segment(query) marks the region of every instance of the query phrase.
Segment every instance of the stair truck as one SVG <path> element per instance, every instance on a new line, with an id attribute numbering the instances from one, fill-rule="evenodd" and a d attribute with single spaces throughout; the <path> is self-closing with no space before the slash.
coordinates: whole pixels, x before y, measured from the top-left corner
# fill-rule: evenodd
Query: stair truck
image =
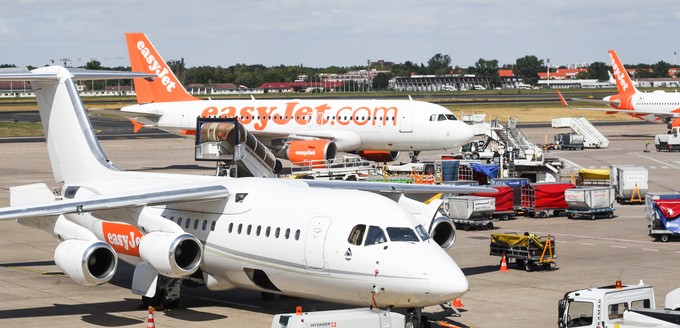
<path id="1" fill-rule="evenodd" d="M 558 216 L 565 212 L 569 207 L 565 200 L 565 190 L 575 188 L 572 183 L 565 183 L 558 182 L 554 183 L 533 183 L 523 186 L 521 190 L 522 194 L 522 207 L 526 214 L 531 217 L 535 217 L 548 218 L 550 210 L 554 216 Z"/>
<path id="2" fill-rule="evenodd" d="M 593 220 L 597 218 L 612 218 L 614 215 L 614 208 L 612 207 L 614 202 L 614 188 L 610 187 L 593 187 L 583 187 L 568 189 L 564 191 L 565 200 L 569 207 L 566 211 L 568 217 L 571 219 L 579 217 L 584 217 Z"/>
<path id="3" fill-rule="evenodd" d="M 542 237 L 526 232 L 522 236 L 515 233 L 503 233 L 491 234 L 490 249 L 490 255 L 502 257 L 505 256 L 508 263 L 514 263 L 516 267 L 524 270 L 530 272 L 540 268 L 547 270 L 556 268 L 556 264 L 555 260 L 557 256 L 555 252 L 555 241 L 553 236 Z"/>
<path id="4" fill-rule="evenodd" d="M 493 218 L 504 221 L 508 220 L 514 217 L 516 213 L 514 207 L 514 201 L 513 203 L 514 196 L 512 187 L 505 185 L 496 185 L 491 187 L 498 191 L 495 193 L 475 193 L 470 195 L 472 196 L 493 197 L 495 200 L 495 209 L 492 215 Z"/>
<path id="5" fill-rule="evenodd" d="M 613 285 L 584 289 L 567 292 L 558 303 L 558 328 L 579 327 L 605 328 L 614 327 L 622 328 L 629 327 L 680 327 L 680 304 L 668 303 L 673 300 L 677 301 L 680 293 L 680 288 L 670 292 L 666 297 L 666 310 L 656 310 L 653 287 L 642 282 L 636 285 L 623 285 L 619 280 Z"/>
<path id="6" fill-rule="evenodd" d="M 667 242 L 674 236 L 680 234 L 680 208 L 680 193 L 673 192 L 667 193 L 648 193 L 645 197 L 645 217 L 651 222 L 648 226 L 649 230 L 649 235 L 658 241 Z"/>
<path id="7" fill-rule="evenodd" d="M 466 231 L 474 229 L 493 229 L 493 219 L 492 215 L 495 210 L 495 199 L 492 197 L 468 196 L 455 196 L 448 194 L 442 197 L 445 215 L 449 217 L 456 226 L 456 228 L 461 228 Z"/>

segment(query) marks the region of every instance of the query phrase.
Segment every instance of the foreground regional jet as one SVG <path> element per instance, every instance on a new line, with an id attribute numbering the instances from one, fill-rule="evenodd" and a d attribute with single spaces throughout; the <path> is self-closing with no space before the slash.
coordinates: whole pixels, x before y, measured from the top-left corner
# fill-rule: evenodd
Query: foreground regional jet
<path id="1" fill-rule="evenodd" d="M 419 152 L 425 150 L 440 150 L 453 149 L 469 142 L 475 136 L 472 128 L 455 117 L 447 108 L 431 103 L 409 100 L 335 100 L 313 99 L 278 100 L 202 100 L 191 95 L 187 92 L 145 35 L 141 33 L 127 33 L 126 37 L 132 70 L 157 74 L 161 78 L 152 80 L 134 79 L 138 104 L 121 108 L 132 120 L 136 131 L 145 126 L 154 127 L 182 135 L 194 135 L 197 117 L 235 117 L 251 132 L 280 158 L 286 158 L 294 162 L 327 160 L 335 157 L 336 151 L 355 152 L 368 159 L 382 162 L 395 160 L 401 151 Z"/>
<path id="2" fill-rule="evenodd" d="M 628 73 L 614 50 L 609 50 L 609 54 L 612 66 L 613 75 L 619 93 L 606 97 L 601 100 L 583 99 L 572 99 L 575 100 L 604 103 L 608 104 L 612 108 L 576 108 L 569 105 L 558 89 L 557 92 L 563 105 L 574 109 L 585 110 L 597 110 L 612 113 L 622 112 L 627 113 L 634 117 L 649 121 L 656 121 L 675 126 L 680 124 L 680 92 L 669 93 L 659 90 L 650 93 L 644 92 L 640 92 L 633 83 Z"/>
<path id="3" fill-rule="evenodd" d="M 116 168 L 103 153 L 78 95 L 74 79 L 111 78 L 114 73 L 70 72 L 63 67 L 52 66 L 19 73 L 0 73 L 0 80 L 29 81 L 36 95 L 55 181 L 63 184 L 57 196 L 43 182 L 10 188 L 10 207 L 0 209 L 0 220 L 17 219 L 21 224 L 51 233 L 60 241 L 54 253 L 54 262 L 69 277 L 81 285 L 91 286 L 105 283 L 113 277 L 119 259 L 136 264 L 132 286 L 133 292 L 141 295 L 145 305 L 177 306 L 181 281 L 188 280 L 214 290 L 241 288 L 361 306 L 408 308 L 414 320 L 419 320 L 422 307 L 447 302 L 465 293 L 468 288 L 466 277 L 444 249 L 452 244 L 455 231 L 449 219 L 435 216 L 440 203 L 427 205 L 402 196 L 408 192 L 484 192 L 489 188 L 458 186 L 433 186 L 360 182 L 237 178 L 126 171 Z M 139 77 L 133 73 L 121 73 L 115 79 Z"/>

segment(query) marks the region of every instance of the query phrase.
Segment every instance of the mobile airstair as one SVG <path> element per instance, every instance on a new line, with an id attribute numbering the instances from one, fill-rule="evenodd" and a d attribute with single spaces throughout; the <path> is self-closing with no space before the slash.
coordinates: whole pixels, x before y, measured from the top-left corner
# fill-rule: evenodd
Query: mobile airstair
<path id="1" fill-rule="evenodd" d="M 564 117 L 562 118 L 554 118 L 551 123 L 553 128 L 570 128 L 576 133 L 584 137 L 584 148 L 608 148 L 609 140 L 600 132 L 586 119 L 582 117 Z"/>
<path id="2" fill-rule="evenodd" d="M 198 118 L 195 142 L 195 160 L 200 161 L 213 161 L 217 163 L 217 171 L 216 175 L 236 177 L 250 176 L 261 177 L 275 177 L 281 170 L 282 166 L 281 162 L 277 160 L 272 152 L 235 119 L 231 118 Z"/>

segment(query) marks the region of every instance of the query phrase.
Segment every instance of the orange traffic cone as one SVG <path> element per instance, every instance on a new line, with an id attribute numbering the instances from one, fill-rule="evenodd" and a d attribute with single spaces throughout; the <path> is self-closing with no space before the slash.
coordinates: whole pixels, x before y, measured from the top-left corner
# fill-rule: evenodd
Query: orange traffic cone
<path id="1" fill-rule="evenodd" d="M 147 324 L 147 328 L 155 328 L 154 316 L 153 311 L 153 307 L 149 306 L 148 309 L 148 315 Z"/>
<path id="2" fill-rule="evenodd" d="M 503 254 L 499 271 L 508 271 L 508 268 L 505 253 L 503 253 Z"/>
<path id="3" fill-rule="evenodd" d="M 464 307 L 464 306 L 460 298 L 456 298 L 452 303 L 452 306 L 456 308 L 460 308 Z"/>

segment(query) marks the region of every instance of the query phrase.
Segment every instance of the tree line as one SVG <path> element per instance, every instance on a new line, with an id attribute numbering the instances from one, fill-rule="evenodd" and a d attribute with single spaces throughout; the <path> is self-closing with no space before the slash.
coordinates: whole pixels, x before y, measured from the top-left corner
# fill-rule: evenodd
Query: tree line
<path id="1" fill-rule="evenodd" d="M 373 69 L 380 71 L 388 71 L 388 73 L 379 73 L 373 78 L 371 88 L 375 90 L 387 90 L 389 80 L 395 77 L 408 77 L 414 75 L 433 75 L 437 76 L 470 74 L 492 78 L 492 84 L 500 85 L 498 69 L 511 69 L 514 75 L 523 77 L 526 83 L 534 84 L 539 80 L 538 73 L 549 70 L 543 60 L 533 55 L 529 55 L 516 59 L 515 64 L 506 64 L 499 66 L 498 60 L 481 58 L 472 66 L 468 67 L 452 66 L 452 60 L 449 55 L 437 53 L 427 61 L 427 65 L 422 63 L 418 64 L 410 61 L 394 64 L 387 67 L 383 66 L 379 63 L 373 63 L 369 66 L 354 66 L 346 67 L 332 66 L 324 68 L 317 68 L 300 66 L 287 66 L 283 65 L 268 67 L 258 64 L 254 65 L 238 64 L 229 67 L 211 66 L 186 67 L 184 59 L 174 60 L 169 60 L 167 64 L 185 86 L 192 84 L 201 84 L 212 85 L 220 83 L 231 83 L 252 88 L 258 87 L 267 82 L 292 82 L 297 80 L 299 76 L 307 76 L 307 81 L 321 81 L 320 74 L 341 74 L 350 71 Z M 668 77 L 668 71 L 671 65 L 665 61 L 660 61 L 655 64 L 640 64 L 633 66 L 637 71 L 635 77 L 643 78 L 662 77 Z M 587 72 L 581 72 L 575 76 L 579 79 L 596 79 L 600 81 L 605 81 L 609 79 L 608 71 L 611 71 L 611 66 L 603 62 L 593 62 L 587 68 Z M 93 60 L 80 67 L 88 69 L 107 70 L 130 70 L 130 67 L 104 67 L 98 60 Z M 566 67 L 549 67 L 553 72 L 557 69 Z M 128 85 L 130 81 L 121 81 L 121 85 Z M 0 67 L 16 67 L 5 64 Z M 680 77 L 680 72 L 675 75 Z"/>

